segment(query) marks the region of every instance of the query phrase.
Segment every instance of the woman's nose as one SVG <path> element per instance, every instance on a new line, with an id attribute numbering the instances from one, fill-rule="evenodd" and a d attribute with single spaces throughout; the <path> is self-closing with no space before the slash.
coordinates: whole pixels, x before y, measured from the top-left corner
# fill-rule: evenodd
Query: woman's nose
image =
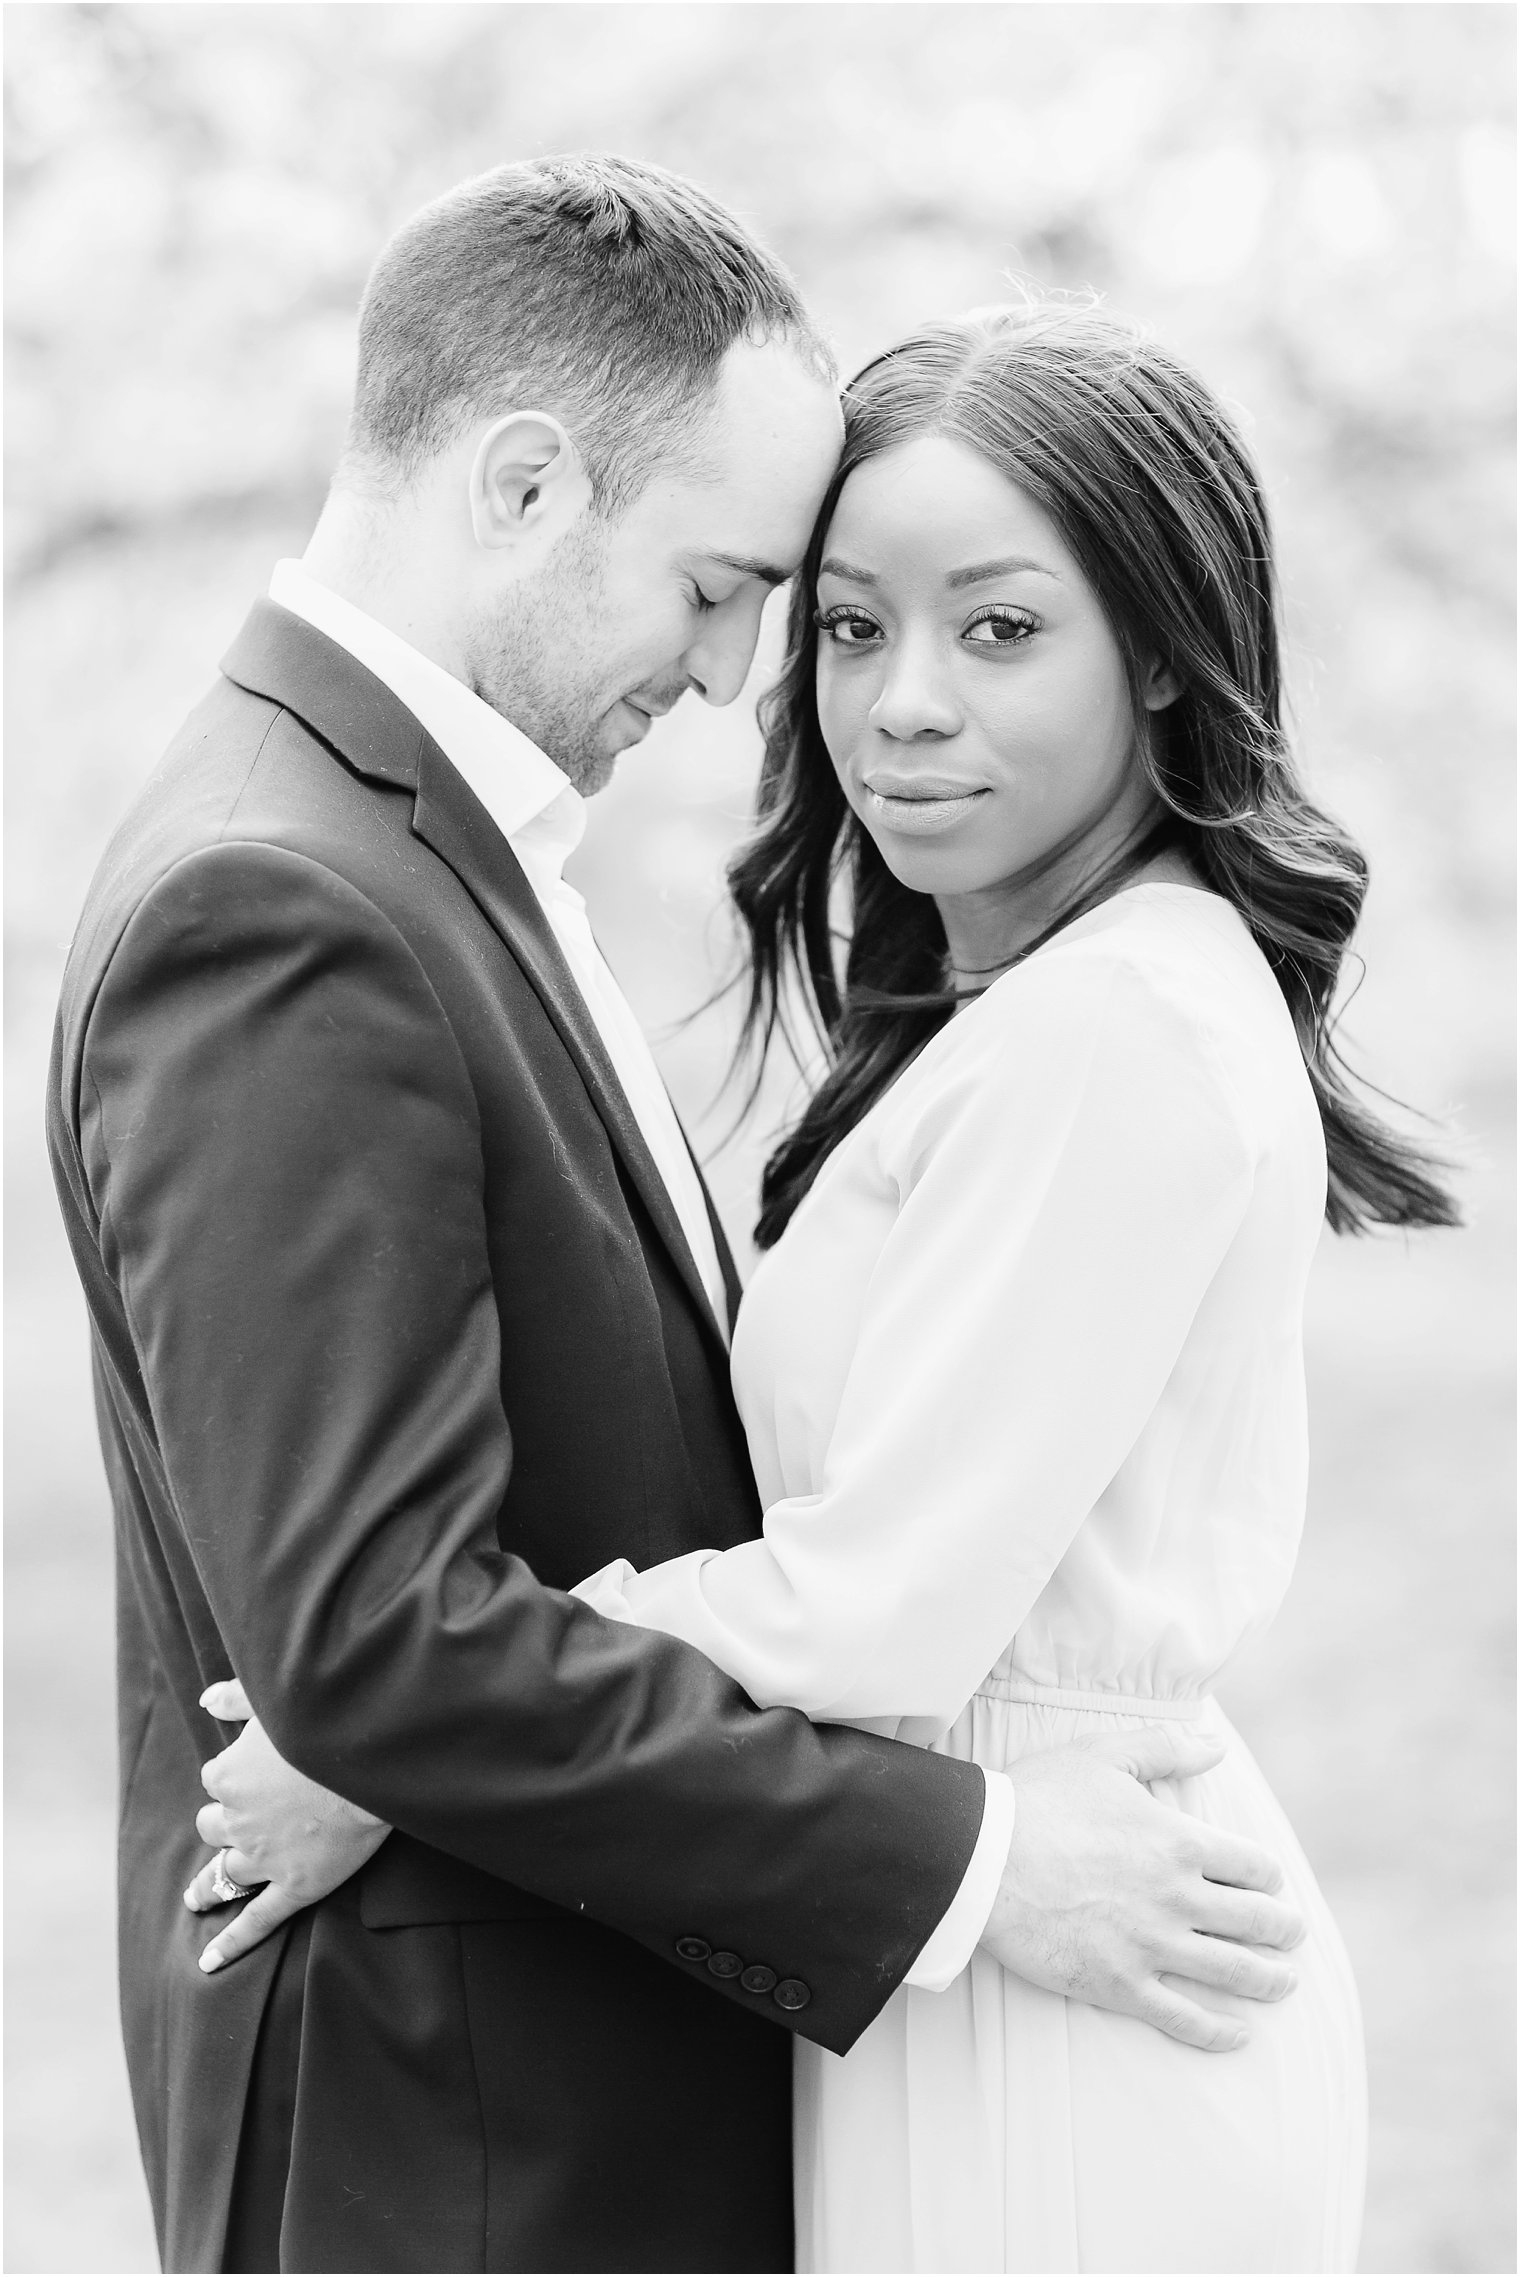
<path id="1" fill-rule="evenodd" d="M 904 642 L 885 660 L 886 668 L 881 689 L 867 716 L 872 727 L 896 740 L 907 742 L 923 736 L 943 737 L 956 733 L 962 722 L 952 688 L 930 642 Z"/>

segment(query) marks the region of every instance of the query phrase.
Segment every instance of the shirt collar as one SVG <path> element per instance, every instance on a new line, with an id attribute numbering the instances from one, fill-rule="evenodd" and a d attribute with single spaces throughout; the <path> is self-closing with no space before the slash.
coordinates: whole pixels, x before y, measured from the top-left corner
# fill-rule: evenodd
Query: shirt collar
<path id="1" fill-rule="evenodd" d="M 464 684 L 381 623 L 315 579 L 294 559 L 279 560 L 270 579 L 269 598 L 343 647 L 391 690 L 442 750 L 509 841 L 529 830 L 533 845 L 562 862 L 578 843 L 585 826 L 585 802 L 566 776 L 541 749 Z"/>

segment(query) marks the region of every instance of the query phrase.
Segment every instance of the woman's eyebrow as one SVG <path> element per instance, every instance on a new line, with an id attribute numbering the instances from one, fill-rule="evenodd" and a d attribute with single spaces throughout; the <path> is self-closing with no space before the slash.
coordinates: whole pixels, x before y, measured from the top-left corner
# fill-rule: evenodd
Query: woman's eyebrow
<path id="1" fill-rule="evenodd" d="M 945 580 L 947 587 L 957 589 L 992 578 L 1022 572 L 1034 572 L 1061 582 L 1059 573 L 1030 557 L 1010 556 L 968 566 L 948 573 Z M 880 581 L 876 574 L 832 555 L 820 563 L 819 576 L 828 575 L 867 587 L 876 586 Z"/>
<path id="2" fill-rule="evenodd" d="M 1021 572 L 1032 572 L 1050 577 L 1060 582 L 1059 574 L 1046 565 L 1028 557 L 1010 556 L 973 565 L 948 573 L 945 582 L 948 587 L 956 589 L 994 577 Z"/>

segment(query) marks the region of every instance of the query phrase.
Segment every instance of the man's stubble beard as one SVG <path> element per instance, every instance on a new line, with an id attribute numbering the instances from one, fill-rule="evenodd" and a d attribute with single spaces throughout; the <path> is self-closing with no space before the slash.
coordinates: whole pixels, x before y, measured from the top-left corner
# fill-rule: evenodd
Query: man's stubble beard
<path id="1" fill-rule="evenodd" d="M 572 529 L 550 556 L 540 576 L 509 589 L 506 600 L 472 627 L 468 655 L 470 683 L 477 695 L 541 749 L 583 795 L 593 795 L 609 782 L 617 755 L 604 748 L 606 619 L 602 603 L 605 581 L 604 539 L 593 517 Z"/>

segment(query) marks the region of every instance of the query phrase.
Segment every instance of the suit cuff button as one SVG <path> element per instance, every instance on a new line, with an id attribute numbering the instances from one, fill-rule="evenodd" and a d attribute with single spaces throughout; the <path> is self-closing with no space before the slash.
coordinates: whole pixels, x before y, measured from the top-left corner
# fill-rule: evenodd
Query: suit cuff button
<path id="1" fill-rule="evenodd" d="M 787 2012 L 797 2012 L 807 2006 L 812 1998 L 810 1988 L 799 1979 L 783 1979 L 775 1986 L 772 1997 L 776 2005 Z"/>
<path id="2" fill-rule="evenodd" d="M 695 1936 L 683 1936 L 676 1941 L 675 1950 L 678 1956 L 684 1960 L 695 1962 L 707 1961 L 712 1953 L 712 1948 L 706 1940 Z"/>
<path id="3" fill-rule="evenodd" d="M 778 1981 L 776 1971 L 764 1965 L 752 1965 L 744 1970 L 739 1981 L 743 1990 L 753 1995 L 763 1995 L 772 1991 Z"/>
<path id="4" fill-rule="evenodd" d="M 720 1979 L 731 1979 L 739 1976 L 745 1967 L 740 1956 L 728 1950 L 718 1950 L 712 1952 L 706 1963 L 709 1972 Z"/>

